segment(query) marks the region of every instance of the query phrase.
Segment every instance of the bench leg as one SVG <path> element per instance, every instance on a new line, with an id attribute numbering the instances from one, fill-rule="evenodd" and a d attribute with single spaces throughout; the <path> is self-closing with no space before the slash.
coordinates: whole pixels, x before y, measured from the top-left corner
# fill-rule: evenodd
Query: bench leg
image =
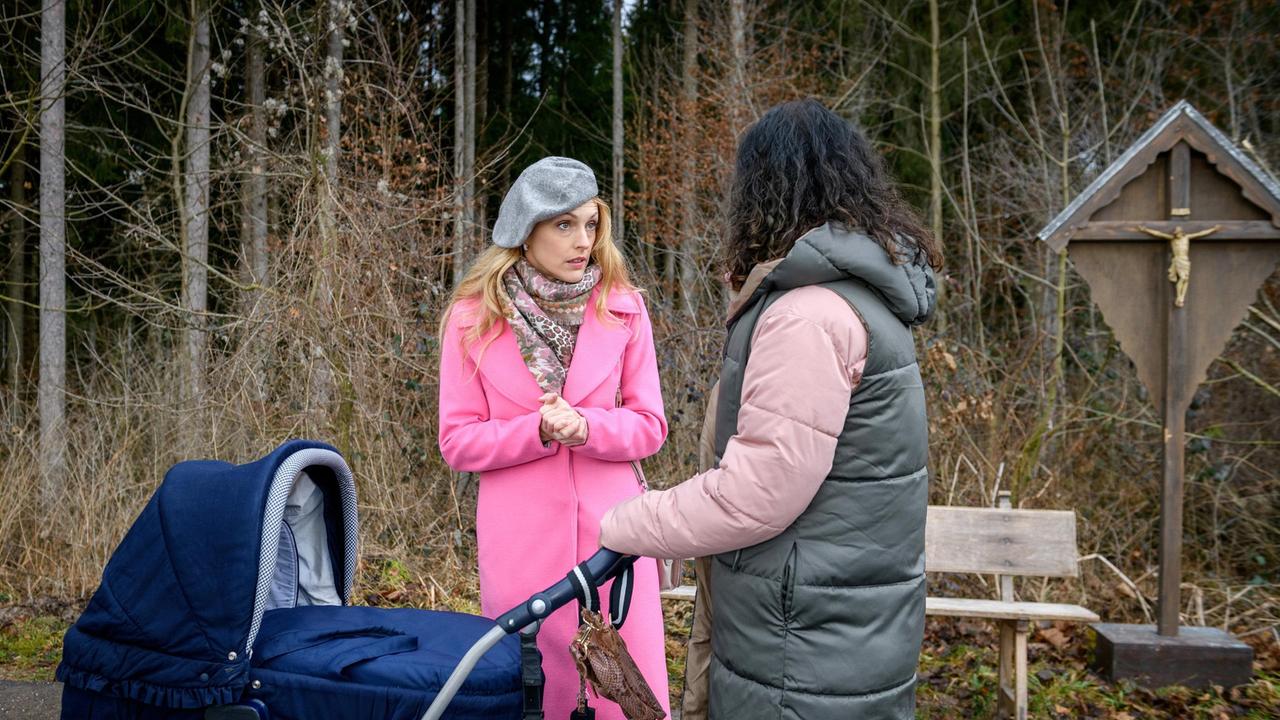
<path id="1" fill-rule="evenodd" d="M 1013 673 L 1014 669 L 1015 635 L 1015 621 L 1000 620 L 998 624 L 999 632 L 999 654 L 997 700 L 997 718 L 1011 718 L 1015 713 L 1015 697 Z"/>
<path id="2" fill-rule="evenodd" d="M 1022 620 L 1017 623 L 1015 635 L 1015 687 L 1016 697 L 1015 716 L 1016 720 L 1026 720 L 1028 711 L 1028 694 L 1027 687 L 1028 679 L 1027 656 L 1027 646 L 1029 631 L 1029 622 Z"/>
<path id="3" fill-rule="evenodd" d="M 1027 644 L 1029 632 L 1029 623 L 1025 621 L 1001 620 L 999 624 L 1000 636 L 997 711 L 997 718 L 1014 718 L 1014 720 L 1026 720 L 1028 704 L 1027 689 Z"/>

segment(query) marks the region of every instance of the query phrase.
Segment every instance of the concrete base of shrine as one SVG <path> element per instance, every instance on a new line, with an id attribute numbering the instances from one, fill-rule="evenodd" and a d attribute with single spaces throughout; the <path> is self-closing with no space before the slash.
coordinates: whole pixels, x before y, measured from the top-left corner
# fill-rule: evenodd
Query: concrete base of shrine
<path id="1" fill-rule="evenodd" d="M 1218 628 L 1183 626 L 1176 637 L 1159 636 L 1154 625 L 1097 623 L 1090 626 L 1096 633 L 1094 668 L 1109 681 L 1130 680 L 1146 687 L 1154 688 L 1174 685 L 1201 688 L 1213 685 L 1227 687 L 1246 684 L 1251 681 L 1253 648 Z"/>

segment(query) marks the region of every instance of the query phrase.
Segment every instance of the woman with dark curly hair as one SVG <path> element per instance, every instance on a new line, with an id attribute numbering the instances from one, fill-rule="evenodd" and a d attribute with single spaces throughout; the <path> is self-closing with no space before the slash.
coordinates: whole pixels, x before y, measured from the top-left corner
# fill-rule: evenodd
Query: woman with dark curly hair
<path id="1" fill-rule="evenodd" d="M 745 132 L 738 149 L 724 253 L 735 298 L 730 307 L 723 367 L 714 409 L 711 469 L 666 491 L 651 492 L 617 505 L 601 520 L 601 544 L 617 551 L 668 558 L 709 557 L 700 584 L 714 600 L 706 710 L 686 707 L 687 717 L 706 714 L 714 720 L 769 718 L 851 718 L 897 720 L 914 717 L 915 674 L 924 624 L 924 532 L 927 497 L 927 417 L 911 328 L 932 315 L 940 248 L 895 190 L 878 155 L 854 126 L 812 99 L 776 106 Z"/>

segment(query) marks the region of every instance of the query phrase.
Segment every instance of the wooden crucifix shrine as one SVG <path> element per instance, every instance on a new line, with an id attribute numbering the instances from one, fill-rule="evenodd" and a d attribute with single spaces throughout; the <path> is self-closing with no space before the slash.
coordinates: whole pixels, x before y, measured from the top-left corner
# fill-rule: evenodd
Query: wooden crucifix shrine
<path id="1" fill-rule="evenodd" d="M 1057 252 L 1066 249 L 1075 268 L 1090 286 L 1092 296 L 1164 418 L 1158 627 L 1098 624 L 1098 659 L 1108 677 L 1143 679 L 1150 684 L 1235 685 L 1249 681 L 1252 653 L 1248 646 L 1215 628 L 1179 627 L 1184 465 L 1185 418 L 1190 399 L 1280 259 L 1280 185 L 1184 100 L 1170 110 L 1037 235 Z"/>

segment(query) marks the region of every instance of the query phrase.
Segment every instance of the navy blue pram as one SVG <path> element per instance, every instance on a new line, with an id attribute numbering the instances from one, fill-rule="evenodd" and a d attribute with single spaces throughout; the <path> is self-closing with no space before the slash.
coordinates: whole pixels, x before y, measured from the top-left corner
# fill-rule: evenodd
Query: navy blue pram
<path id="1" fill-rule="evenodd" d="M 85 612 L 67 632 L 57 677 L 64 685 L 62 718 L 84 720 L 301 720 L 314 718 L 416 720 L 420 717 L 483 720 L 541 718 L 541 674 L 534 636 L 538 620 L 586 593 L 581 577 L 597 585 L 630 570 L 631 559 L 603 549 L 562 581 L 495 620 L 449 612 L 350 606 L 351 583 L 356 568 L 358 524 L 354 483 L 349 468 L 334 448 L 321 443 L 294 440 L 257 462 L 238 466 L 218 461 L 183 462 L 172 468 L 113 555 Z"/>

